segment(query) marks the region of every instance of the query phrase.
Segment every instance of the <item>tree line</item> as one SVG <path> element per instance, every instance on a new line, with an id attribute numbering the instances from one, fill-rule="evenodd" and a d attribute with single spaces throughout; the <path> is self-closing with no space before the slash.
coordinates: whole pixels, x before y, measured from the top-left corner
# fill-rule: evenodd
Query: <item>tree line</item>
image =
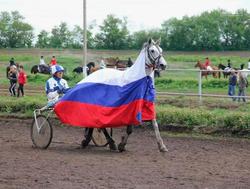
<path id="1" fill-rule="evenodd" d="M 250 14 L 245 9 L 240 9 L 233 13 L 220 9 L 204 12 L 196 16 L 185 16 L 180 19 L 174 18 L 169 19 L 163 22 L 160 28 L 148 30 L 142 30 L 131 33 L 129 30 L 126 18 L 121 19 L 113 15 L 108 15 L 104 20 L 102 24 L 98 26 L 98 33 L 93 32 L 96 26 L 90 25 L 87 30 L 87 44 L 88 48 L 97 49 L 140 49 L 142 45 L 149 37 L 156 38 L 161 38 L 161 46 L 166 49 L 171 50 L 197 51 L 206 50 L 250 50 Z M 0 48 L 22 48 L 26 47 L 51 48 L 73 48 L 78 49 L 82 48 L 83 40 L 83 29 L 77 25 L 71 30 L 65 22 L 60 23 L 60 25 L 53 27 L 51 31 L 41 30 L 34 45 L 35 34 L 32 26 L 24 21 L 24 17 L 17 11 L 9 12 L 4 11 L 0 13 Z"/>

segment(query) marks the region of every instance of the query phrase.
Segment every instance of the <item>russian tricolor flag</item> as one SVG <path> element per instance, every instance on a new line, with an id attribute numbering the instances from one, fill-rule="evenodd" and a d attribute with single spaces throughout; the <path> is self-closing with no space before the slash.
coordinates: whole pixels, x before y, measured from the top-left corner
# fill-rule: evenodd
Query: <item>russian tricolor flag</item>
<path id="1" fill-rule="evenodd" d="M 145 70 L 145 52 L 142 51 L 132 67 L 124 71 L 106 68 L 93 73 L 84 79 L 66 93 L 55 106 L 54 110 L 56 114 L 62 122 L 73 126 L 99 128 L 112 127 L 117 127 L 127 125 L 139 125 L 142 121 L 155 119 L 155 113 L 154 105 L 155 91 L 152 76 L 147 76 Z"/>

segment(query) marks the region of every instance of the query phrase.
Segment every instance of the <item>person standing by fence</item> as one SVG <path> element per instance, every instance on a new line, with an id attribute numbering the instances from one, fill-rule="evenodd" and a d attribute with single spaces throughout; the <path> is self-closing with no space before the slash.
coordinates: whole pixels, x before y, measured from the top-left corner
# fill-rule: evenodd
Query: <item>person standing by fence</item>
<path id="1" fill-rule="evenodd" d="M 27 77 L 26 73 L 25 73 L 22 65 L 19 66 L 18 83 L 19 83 L 18 89 L 18 92 L 17 97 L 21 96 L 20 95 L 20 90 L 22 94 L 23 97 L 24 95 L 24 87 L 23 89 L 25 82 L 26 84 L 27 78 Z"/>
<path id="2" fill-rule="evenodd" d="M 229 83 L 228 94 L 230 97 L 231 95 L 234 102 L 236 99 L 237 98 L 233 97 L 235 94 L 235 90 L 237 82 L 237 76 L 235 72 L 235 70 L 231 70 L 231 72 L 229 78 Z"/>
<path id="3" fill-rule="evenodd" d="M 247 85 L 248 87 L 248 82 L 246 77 L 243 77 L 243 75 L 240 71 L 239 73 L 239 77 L 238 84 L 239 89 L 238 94 L 239 98 L 238 96 L 238 102 L 240 102 L 241 98 L 242 98 L 243 102 L 246 102 L 245 96 L 245 92 Z M 242 97 L 240 97 L 241 95 Z"/>

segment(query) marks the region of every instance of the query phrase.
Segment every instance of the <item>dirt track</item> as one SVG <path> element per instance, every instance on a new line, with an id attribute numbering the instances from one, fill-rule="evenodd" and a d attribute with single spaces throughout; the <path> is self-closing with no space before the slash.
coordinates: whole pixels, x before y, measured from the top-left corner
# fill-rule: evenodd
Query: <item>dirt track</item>
<path id="1" fill-rule="evenodd" d="M 157 151 L 157 147 L 154 136 L 150 130 L 136 129 L 130 138 L 127 147 L 128 151 L 123 153 L 111 152 L 106 148 L 97 148 L 92 145 L 86 149 L 78 149 L 82 134 L 82 129 L 67 127 L 63 127 L 55 126 L 53 142 L 47 150 L 41 150 L 33 148 L 30 138 L 30 124 L 31 120 L 2 120 L 0 123 L 0 189 L 18 188 L 22 189 L 27 188 L 63 188 L 67 189 L 72 188 L 137 188 L 145 189 L 152 188 L 200 188 L 212 189 L 219 188 L 231 189 L 240 188 L 249 188 L 250 184 L 250 140 L 230 139 L 202 140 L 189 138 L 163 137 L 169 149 L 168 153 L 163 154 Z M 115 137 L 119 136 L 120 130 L 115 130 Z"/>

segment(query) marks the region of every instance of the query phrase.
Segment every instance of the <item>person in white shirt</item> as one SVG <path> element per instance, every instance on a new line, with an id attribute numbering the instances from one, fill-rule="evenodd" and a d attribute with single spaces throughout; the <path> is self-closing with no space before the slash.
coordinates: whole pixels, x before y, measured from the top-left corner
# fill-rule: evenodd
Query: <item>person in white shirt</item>
<path id="1" fill-rule="evenodd" d="M 46 65 L 45 60 L 44 62 L 44 57 L 42 56 L 41 55 L 39 65 Z"/>
<path id="2" fill-rule="evenodd" d="M 44 70 L 48 67 L 44 60 L 44 57 L 42 56 L 41 55 L 40 60 L 38 67 L 38 71 L 40 72 L 44 72 L 42 71 Z"/>

